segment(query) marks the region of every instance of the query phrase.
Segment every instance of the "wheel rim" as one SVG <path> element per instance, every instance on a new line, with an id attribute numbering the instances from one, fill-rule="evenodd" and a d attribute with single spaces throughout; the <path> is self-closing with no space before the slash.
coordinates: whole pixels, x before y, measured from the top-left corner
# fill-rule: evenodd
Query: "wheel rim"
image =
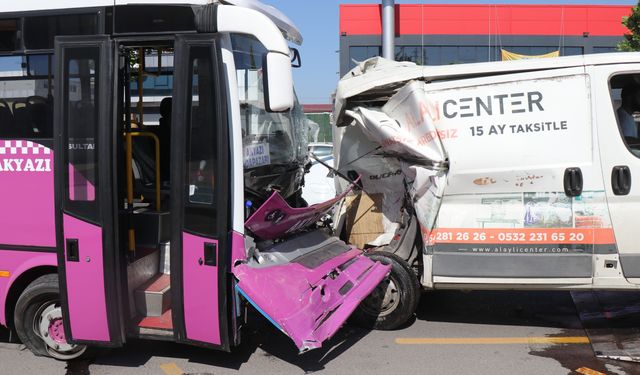
<path id="1" fill-rule="evenodd" d="M 76 358 L 82 355 L 86 350 L 86 346 L 82 345 L 77 345 L 68 343 L 64 332 L 62 311 L 61 307 L 57 301 L 47 301 L 41 305 L 34 316 L 33 328 L 35 333 L 43 340 L 47 353 L 57 359 L 64 360 L 68 360 Z"/>
<path id="2" fill-rule="evenodd" d="M 392 313 L 400 304 L 400 296 L 395 279 L 393 277 L 389 277 L 381 282 L 371 294 L 361 303 L 360 308 L 368 315 L 379 317 L 383 317 Z"/>

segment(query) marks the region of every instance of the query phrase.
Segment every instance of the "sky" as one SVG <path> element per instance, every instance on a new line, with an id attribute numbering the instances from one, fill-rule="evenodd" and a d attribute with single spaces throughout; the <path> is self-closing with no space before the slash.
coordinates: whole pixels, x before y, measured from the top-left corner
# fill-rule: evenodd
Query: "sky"
<path id="1" fill-rule="evenodd" d="M 304 40 L 303 46 L 299 48 L 302 58 L 302 67 L 294 70 L 294 79 L 298 95 L 303 104 L 321 104 L 330 103 L 330 97 L 336 86 L 339 78 L 339 4 L 363 4 L 380 3 L 380 1 L 370 0 L 261 0 L 266 3 L 274 6 L 286 14 L 301 30 Z M 638 0 L 567 0 L 563 1 L 543 0 L 493 0 L 489 1 L 469 0 L 465 1 L 437 0 L 396 0 L 397 4 L 504 4 L 595 4 L 618 5 L 636 5 Z"/>

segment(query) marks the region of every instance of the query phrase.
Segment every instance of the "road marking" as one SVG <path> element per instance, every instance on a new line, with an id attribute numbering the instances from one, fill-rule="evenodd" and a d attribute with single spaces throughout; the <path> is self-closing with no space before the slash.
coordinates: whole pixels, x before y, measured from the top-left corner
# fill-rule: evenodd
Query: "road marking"
<path id="1" fill-rule="evenodd" d="M 606 374 L 586 367 L 582 367 L 574 371 L 578 373 L 579 373 L 583 375 L 608 375 Z"/>
<path id="2" fill-rule="evenodd" d="M 576 336 L 574 337 L 506 337 L 484 338 L 396 338 L 396 344 L 405 345 L 463 345 L 492 344 L 590 344 L 589 338 L 585 336 Z"/>
<path id="3" fill-rule="evenodd" d="M 160 367 L 165 374 L 166 375 L 184 375 L 184 372 L 174 363 L 165 363 L 167 364 L 162 364 Z"/>

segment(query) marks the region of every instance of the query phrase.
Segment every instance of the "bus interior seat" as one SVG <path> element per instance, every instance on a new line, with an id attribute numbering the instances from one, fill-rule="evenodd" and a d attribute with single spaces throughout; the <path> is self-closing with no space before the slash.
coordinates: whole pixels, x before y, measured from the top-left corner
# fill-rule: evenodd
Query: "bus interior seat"
<path id="1" fill-rule="evenodd" d="M 13 137 L 15 133 L 15 123 L 13 115 L 10 106 L 4 99 L 0 99 L 0 123 L 1 125 L 0 134 L 5 137 Z"/>
<path id="2" fill-rule="evenodd" d="M 27 103 L 26 99 L 21 99 L 13 102 L 12 106 L 14 119 L 15 123 L 16 133 L 17 131 L 16 137 L 21 138 L 31 138 L 35 135 L 31 113 L 27 107 Z"/>
<path id="3" fill-rule="evenodd" d="M 39 137 L 50 138 L 53 136 L 53 123 L 52 102 L 41 96 L 31 96 L 26 100 L 28 112 L 30 113 L 33 126 L 34 129 L 37 129 L 37 133 Z"/>

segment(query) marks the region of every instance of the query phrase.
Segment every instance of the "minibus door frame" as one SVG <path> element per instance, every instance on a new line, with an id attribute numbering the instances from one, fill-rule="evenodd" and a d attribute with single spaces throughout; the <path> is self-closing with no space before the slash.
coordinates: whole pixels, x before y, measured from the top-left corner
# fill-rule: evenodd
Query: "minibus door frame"
<path id="1" fill-rule="evenodd" d="M 174 335 L 179 342 L 226 351 L 231 350 L 231 281 L 229 251 L 231 243 L 229 233 L 231 213 L 230 190 L 230 147 L 228 113 L 228 91 L 219 38 L 214 34 L 178 34 L 175 40 L 175 62 L 171 134 L 171 213 L 172 217 L 171 260 L 172 311 Z M 210 145 L 216 156 L 213 190 L 214 201 L 208 206 L 190 202 L 191 190 L 189 172 L 190 144 L 191 140 L 193 65 L 194 55 L 199 59 L 206 57 L 211 64 L 211 96 L 212 118 L 202 122 L 214 126 L 216 143 Z M 186 213 L 190 208 L 216 214 L 215 229 L 185 220 Z M 200 88 L 199 95 L 206 91 Z M 201 53 L 206 48 L 206 54 Z"/>
<path id="2" fill-rule="evenodd" d="M 117 206 L 117 180 L 114 163 L 116 156 L 118 129 L 115 125 L 114 106 L 117 81 L 117 52 L 110 37 L 105 35 L 55 37 L 55 59 L 56 63 L 54 119 L 56 236 L 57 240 L 60 296 L 64 319 L 63 323 L 66 340 L 71 343 L 107 347 L 120 347 L 125 341 L 125 334 L 122 310 L 121 256 L 118 251 L 119 245 Z M 68 56 L 77 55 L 84 59 L 82 49 L 92 50 L 99 53 L 89 87 L 97 87 L 93 95 L 95 119 L 93 138 L 86 138 L 87 145 L 93 143 L 94 185 L 86 182 L 94 191 L 94 197 L 83 202 L 71 196 L 69 174 L 80 175 L 68 161 L 70 148 L 68 104 L 69 96 L 67 77 L 72 68 L 67 68 Z M 82 215 L 87 208 L 90 215 Z"/>

